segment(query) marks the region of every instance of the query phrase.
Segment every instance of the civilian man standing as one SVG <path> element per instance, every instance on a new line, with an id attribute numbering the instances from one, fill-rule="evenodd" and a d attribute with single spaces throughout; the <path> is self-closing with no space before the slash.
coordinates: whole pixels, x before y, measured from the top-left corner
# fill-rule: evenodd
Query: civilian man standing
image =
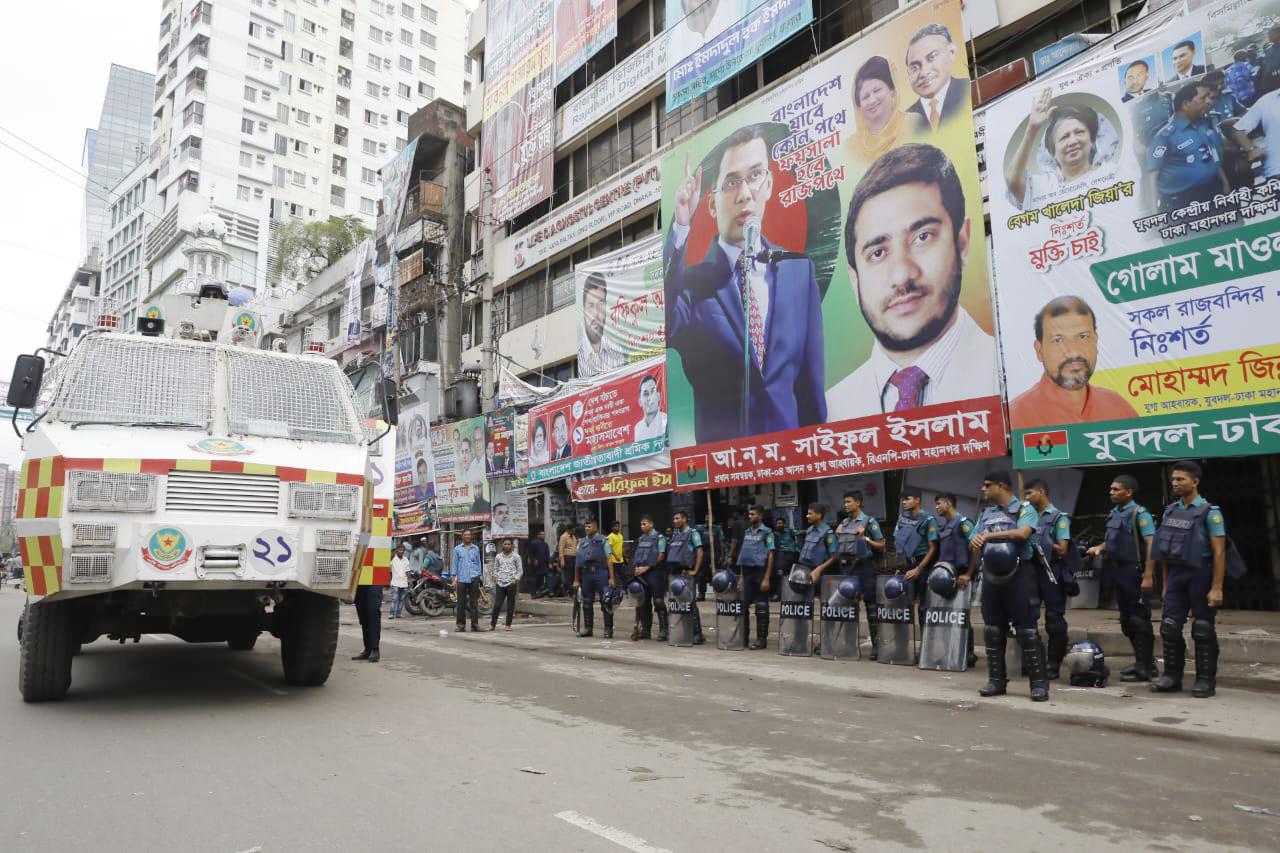
<path id="1" fill-rule="evenodd" d="M 549 547 L 545 539 L 545 531 L 540 529 L 536 533 L 528 546 L 528 560 L 531 577 L 531 584 L 534 598 L 542 597 L 550 594 L 554 585 L 550 571 L 551 560 Z"/>
<path id="2" fill-rule="evenodd" d="M 472 530 L 463 530 L 461 543 L 455 546 L 453 553 L 453 588 L 457 596 L 456 613 L 456 628 L 460 633 L 466 630 L 465 621 L 468 614 L 472 631 L 479 631 L 478 622 L 478 602 L 479 586 L 482 581 L 482 559 L 479 547 L 472 542 Z"/>

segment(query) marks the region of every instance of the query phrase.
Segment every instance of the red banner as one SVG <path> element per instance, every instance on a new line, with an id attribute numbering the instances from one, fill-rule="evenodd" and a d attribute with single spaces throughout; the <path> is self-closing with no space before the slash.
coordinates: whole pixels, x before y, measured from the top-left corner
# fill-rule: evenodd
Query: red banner
<path id="1" fill-rule="evenodd" d="M 884 414 L 779 432 L 756 438 L 734 439 L 671 451 L 676 491 L 800 480 L 938 464 L 1006 455 L 1007 449 L 1000 396 L 991 396 L 916 408 L 903 415 Z"/>
<path id="2" fill-rule="evenodd" d="M 633 462 L 585 472 L 573 476 L 570 480 L 571 495 L 575 501 L 599 500 L 672 491 L 673 486 L 670 453 L 665 452 Z"/>

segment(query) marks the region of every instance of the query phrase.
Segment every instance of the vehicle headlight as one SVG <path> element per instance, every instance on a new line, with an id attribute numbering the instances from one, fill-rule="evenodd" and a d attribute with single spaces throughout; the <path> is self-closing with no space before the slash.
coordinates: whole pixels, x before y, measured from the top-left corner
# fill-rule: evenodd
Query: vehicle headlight
<path id="1" fill-rule="evenodd" d="M 357 517 L 359 490 L 358 486 L 320 483 L 291 483 L 289 491 L 289 518 L 312 518 L 354 521 Z"/>
<path id="2" fill-rule="evenodd" d="M 157 477 L 153 475 L 99 471 L 77 471 L 68 473 L 68 511 L 81 511 L 149 512 L 155 509 L 157 490 Z"/>

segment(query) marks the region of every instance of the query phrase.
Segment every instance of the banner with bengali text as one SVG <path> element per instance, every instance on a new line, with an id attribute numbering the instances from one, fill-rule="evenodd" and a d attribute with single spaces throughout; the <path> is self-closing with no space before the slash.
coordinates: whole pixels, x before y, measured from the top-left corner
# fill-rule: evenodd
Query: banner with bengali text
<path id="1" fill-rule="evenodd" d="M 578 375 L 587 378 L 663 354 L 665 345 L 663 329 L 663 241 L 660 234 L 627 245 L 616 251 L 578 264 L 574 269 L 575 301 L 578 330 Z"/>
<path id="2" fill-rule="evenodd" d="M 641 459 L 574 474 L 570 479 L 570 490 L 575 501 L 592 501 L 672 491 L 671 461 L 669 452 L 664 452 Z"/>
<path id="3" fill-rule="evenodd" d="M 555 84 L 559 85 L 590 58 L 616 38 L 618 17 L 616 0 L 554 0 L 555 30 Z"/>
<path id="4" fill-rule="evenodd" d="M 485 418 L 483 415 L 432 427 L 431 432 L 431 448 L 433 453 L 437 515 L 440 521 L 488 521 L 490 517 L 490 489 L 483 458 L 485 441 Z"/>
<path id="5" fill-rule="evenodd" d="M 425 400 L 400 410 L 399 424 L 395 432 L 396 439 L 393 535 L 406 536 L 435 528 L 435 484 L 434 459 L 432 453 L 429 405 Z"/>

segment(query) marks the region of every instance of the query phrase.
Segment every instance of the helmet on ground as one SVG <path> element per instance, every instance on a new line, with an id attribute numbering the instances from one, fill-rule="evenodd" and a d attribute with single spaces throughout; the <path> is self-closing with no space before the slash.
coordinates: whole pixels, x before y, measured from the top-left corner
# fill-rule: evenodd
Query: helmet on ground
<path id="1" fill-rule="evenodd" d="M 638 579 L 633 578 L 626 586 L 626 596 L 631 603 L 638 607 L 643 605 L 646 599 L 647 593 L 647 589 L 644 583 Z"/>
<path id="2" fill-rule="evenodd" d="M 957 571 L 951 563 L 943 561 L 936 564 L 930 572 L 928 579 L 929 588 L 936 594 L 943 598 L 952 598 L 956 593 L 958 588 L 957 581 Z"/>
<path id="3" fill-rule="evenodd" d="M 1106 665 L 1104 652 L 1098 644 L 1090 640 L 1082 640 L 1073 644 L 1063 660 L 1070 674 L 1070 684 L 1074 686 L 1105 687 L 1109 676 L 1109 669 Z"/>
<path id="4" fill-rule="evenodd" d="M 792 570 L 787 579 L 788 584 L 793 592 L 803 595 L 812 589 L 812 578 L 810 569 L 800 565 L 796 565 Z"/>
<path id="5" fill-rule="evenodd" d="M 861 596 L 862 590 L 860 581 L 854 577 L 842 577 L 826 604 L 832 607 L 847 607 L 856 602 Z"/>
<path id="6" fill-rule="evenodd" d="M 907 590 L 907 581 L 900 575 L 894 575 L 886 580 L 884 587 L 884 594 L 887 599 L 892 600 L 899 598 L 905 594 Z"/>
<path id="7" fill-rule="evenodd" d="M 722 569 L 714 574 L 711 581 L 711 584 L 715 592 L 722 594 L 730 591 L 736 587 L 737 583 L 737 578 L 734 572 L 728 569 Z"/>
<path id="8" fill-rule="evenodd" d="M 671 579 L 669 586 L 669 590 L 672 597 L 678 598 L 685 594 L 688 588 L 689 584 L 688 580 L 681 575 Z"/>
<path id="9" fill-rule="evenodd" d="M 982 550 L 982 569 L 987 582 L 999 586 L 1008 582 L 1017 569 L 1019 560 L 1017 543 L 1005 540 L 985 543 Z"/>

